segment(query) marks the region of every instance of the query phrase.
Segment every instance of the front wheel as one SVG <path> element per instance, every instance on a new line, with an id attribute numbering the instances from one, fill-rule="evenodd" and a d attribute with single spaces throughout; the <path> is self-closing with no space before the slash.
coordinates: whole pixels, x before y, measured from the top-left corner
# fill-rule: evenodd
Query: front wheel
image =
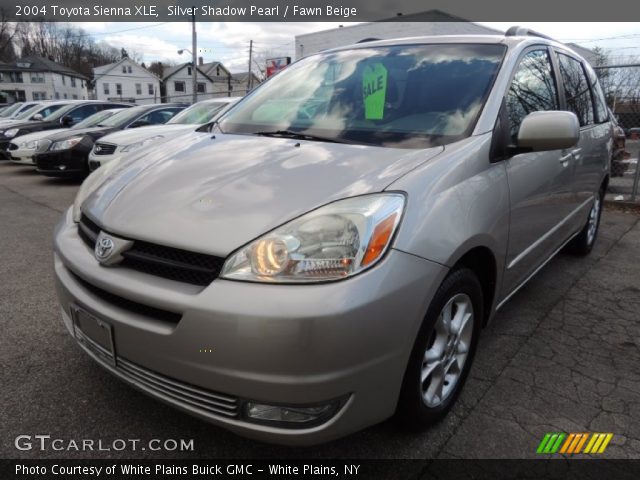
<path id="1" fill-rule="evenodd" d="M 482 287 L 476 275 L 468 268 L 460 268 L 449 273 L 435 294 L 422 325 L 415 343 L 404 378 L 397 411 L 398 418 L 409 427 L 421 429 L 433 423 L 444 416 L 452 407 L 467 377 L 473 358 L 482 321 L 483 303 Z"/>
<path id="2" fill-rule="evenodd" d="M 602 190 L 596 195 L 586 223 L 581 231 L 567 246 L 567 250 L 571 253 L 582 256 L 589 254 L 593 248 L 598 234 L 604 196 L 604 191 Z"/>

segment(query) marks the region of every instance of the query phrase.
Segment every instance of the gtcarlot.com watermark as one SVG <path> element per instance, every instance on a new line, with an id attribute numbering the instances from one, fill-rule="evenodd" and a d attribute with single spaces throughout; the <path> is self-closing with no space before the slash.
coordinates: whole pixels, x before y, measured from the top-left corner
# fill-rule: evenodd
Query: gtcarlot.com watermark
<path id="1" fill-rule="evenodd" d="M 14 441 L 14 445 L 17 450 L 24 451 L 29 451 L 33 450 L 42 451 L 76 451 L 80 452 L 99 451 L 170 451 L 194 451 L 194 439 L 152 439 L 148 440 L 136 439 L 115 439 L 111 440 L 99 439 L 72 439 L 54 438 L 50 435 L 30 435 L 26 434 L 17 436 Z"/>

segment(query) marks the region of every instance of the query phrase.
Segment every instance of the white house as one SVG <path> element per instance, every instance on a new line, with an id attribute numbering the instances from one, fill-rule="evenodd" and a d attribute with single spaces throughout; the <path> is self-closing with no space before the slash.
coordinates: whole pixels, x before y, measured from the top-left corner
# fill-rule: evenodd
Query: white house
<path id="1" fill-rule="evenodd" d="M 126 57 L 117 62 L 93 68 L 96 100 L 111 100 L 126 101 L 138 104 L 148 104 L 159 103 L 161 99 L 160 80 L 157 76 L 130 59 Z"/>
<path id="2" fill-rule="evenodd" d="M 162 80 L 163 84 L 164 100 L 167 102 L 180 102 L 191 103 L 193 94 L 192 63 L 188 62 L 183 64 L 164 69 L 164 75 Z M 226 83 L 220 81 L 216 82 L 198 65 L 197 72 L 197 86 L 198 100 L 208 99 L 220 96 L 227 93 L 228 87 Z"/>
<path id="3" fill-rule="evenodd" d="M 15 61 L 11 63 L 0 63 L 0 102 L 6 102 L 61 99 L 73 99 L 84 100 L 88 99 L 87 78 L 81 74 L 69 68 L 44 57 L 30 56 Z"/>

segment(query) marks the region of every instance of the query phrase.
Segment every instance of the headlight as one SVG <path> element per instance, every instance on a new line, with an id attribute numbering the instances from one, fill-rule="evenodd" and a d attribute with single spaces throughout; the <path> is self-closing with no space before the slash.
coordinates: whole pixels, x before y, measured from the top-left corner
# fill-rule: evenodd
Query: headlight
<path id="1" fill-rule="evenodd" d="M 71 149 L 83 139 L 83 136 L 78 136 L 74 137 L 71 137 L 67 139 L 53 143 L 50 148 L 50 151 L 55 151 Z"/>
<path id="2" fill-rule="evenodd" d="M 390 244 L 401 218 L 405 202 L 405 196 L 396 192 L 355 197 L 335 202 L 308 213 L 278 228 L 245 246 L 230 256 L 223 266 L 221 277 L 228 279 L 263 282 L 306 283 L 341 279 L 358 273 L 372 266 L 381 259 Z"/>
<path id="3" fill-rule="evenodd" d="M 9 129 L 4 132 L 5 137 L 10 138 L 15 137 L 19 130 L 19 128 L 11 128 L 13 129 Z"/>
<path id="4" fill-rule="evenodd" d="M 19 148 L 23 149 L 27 149 L 34 150 L 38 148 L 38 142 L 37 140 L 33 140 L 31 141 L 25 142 L 21 142 L 19 146 Z"/>
<path id="5" fill-rule="evenodd" d="M 162 135 L 157 135 L 152 137 L 151 137 L 141 141 L 125 146 L 120 151 L 124 153 L 133 151 L 142 147 L 165 137 Z"/>

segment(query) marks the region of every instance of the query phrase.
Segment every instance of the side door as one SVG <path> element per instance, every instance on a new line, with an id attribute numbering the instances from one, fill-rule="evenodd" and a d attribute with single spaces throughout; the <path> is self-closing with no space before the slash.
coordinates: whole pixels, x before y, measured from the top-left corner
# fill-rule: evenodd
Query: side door
<path id="1" fill-rule="evenodd" d="M 565 52 L 557 50 L 558 65 L 565 98 L 565 109 L 576 114 L 580 124 L 580 139 L 572 159 L 575 172 L 573 189 L 576 195 L 581 211 L 575 218 L 573 224 L 576 231 L 583 226 L 608 165 L 610 157 L 611 139 L 611 127 L 604 97 L 596 76 L 592 69 L 585 67 L 584 63 Z"/>
<path id="2" fill-rule="evenodd" d="M 576 207 L 577 200 L 572 188 L 573 184 L 574 167 L 565 150 L 553 151 L 524 153 L 518 154 L 506 160 L 506 169 L 510 192 L 510 229 L 502 292 L 503 299 L 525 281 L 572 233 L 567 221 Z M 560 110 L 560 99 L 551 51 L 545 46 L 533 46 L 523 53 L 515 70 L 505 101 L 512 146 L 517 144 L 517 136 L 520 125 L 525 116 L 536 111 Z"/>

